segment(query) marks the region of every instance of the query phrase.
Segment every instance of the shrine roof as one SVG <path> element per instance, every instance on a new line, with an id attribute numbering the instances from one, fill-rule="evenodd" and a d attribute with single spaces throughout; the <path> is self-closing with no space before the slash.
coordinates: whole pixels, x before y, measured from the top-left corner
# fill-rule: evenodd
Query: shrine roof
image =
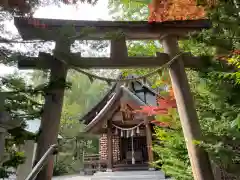
<path id="1" fill-rule="evenodd" d="M 175 34 L 180 36 L 185 35 L 189 32 L 198 31 L 202 29 L 209 28 L 212 26 L 209 20 L 201 19 L 203 20 L 183 20 L 160 22 L 149 23 L 148 21 L 98 21 L 66 20 L 54 19 L 32 18 L 32 19 L 21 17 L 15 17 L 14 22 L 21 36 L 25 40 L 35 39 L 50 40 L 55 40 L 59 37 L 56 30 L 60 30 L 58 29 L 65 26 L 70 26 L 74 28 L 75 32 L 72 37 L 73 39 L 92 40 L 109 39 L 113 39 L 109 35 L 109 33 L 114 33 L 119 32 L 123 33 L 126 37 L 126 39 L 131 39 L 135 40 L 139 39 L 159 39 L 162 34 L 168 33 Z M 89 28 L 89 33 L 85 28 Z"/>
<path id="2" fill-rule="evenodd" d="M 159 96 L 157 95 L 159 94 L 146 84 L 144 84 L 140 81 L 136 81 L 133 83 L 137 83 L 141 89 L 138 88 L 132 83 L 129 89 L 129 86 L 124 86 L 118 83 L 114 84 L 110 90 L 108 92 L 96 106 L 95 106 L 84 116 L 80 119 L 88 126 L 84 130 L 88 131 L 96 125 L 100 121 L 106 116 L 112 107 L 119 103 L 120 98 L 124 96 L 123 95 L 124 93 L 126 97 L 140 106 L 149 105 L 157 105 L 155 104 L 148 103 L 148 100 L 145 94 L 145 92 L 147 92 L 154 96 Z M 140 97 L 138 93 L 144 93 L 144 98 Z"/>

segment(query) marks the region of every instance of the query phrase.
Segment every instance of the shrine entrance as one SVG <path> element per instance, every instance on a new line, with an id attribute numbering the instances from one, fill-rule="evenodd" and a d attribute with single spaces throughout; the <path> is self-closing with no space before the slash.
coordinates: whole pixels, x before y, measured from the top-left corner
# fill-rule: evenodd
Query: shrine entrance
<path id="1" fill-rule="evenodd" d="M 144 136 L 136 136 L 138 137 L 121 138 L 120 146 L 121 150 L 121 161 L 125 161 L 127 165 L 128 164 L 147 164 L 148 160 L 147 144 L 146 137 Z M 132 159 L 133 158 L 136 160 L 132 161 Z"/>

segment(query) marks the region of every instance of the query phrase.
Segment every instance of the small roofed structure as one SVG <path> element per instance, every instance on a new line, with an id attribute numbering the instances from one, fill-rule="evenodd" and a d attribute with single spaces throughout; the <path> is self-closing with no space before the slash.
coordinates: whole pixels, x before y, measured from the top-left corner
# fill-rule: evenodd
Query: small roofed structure
<path id="1" fill-rule="evenodd" d="M 138 109 L 142 106 L 151 105 L 156 106 L 158 94 L 152 88 L 140 81 L 135 81 L 128 84 L 115 83 L 102 100 L 85 115 L 82 119 L 86 125 L 85 131 L 88 133 L 96 134 L 100 135 L 99 143 L 99 158 L 91 161 L 86 160 L 85 164 L 86 168 L 90 166 L 94 168 L 93 166 L 97 165 L 96 169 L 100 167 L 104 169 L 105 168 L 110 171 L 129 170 L 142 170 L 152 168 L 151 163 L 153 162 L 152 141 L 152 133 L 153 129 L 150 123 L 151 117 L 147 117 L 137 113 L 132 112 Z"/>

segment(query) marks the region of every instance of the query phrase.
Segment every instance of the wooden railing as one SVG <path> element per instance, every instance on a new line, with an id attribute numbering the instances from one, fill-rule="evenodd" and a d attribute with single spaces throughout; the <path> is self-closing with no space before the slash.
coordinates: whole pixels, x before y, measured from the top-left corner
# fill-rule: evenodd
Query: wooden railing
<path id="1" fill-rule="evenodd" d="M 104 163 L 100 158 L 100 154 L 83 154 L 83 161 L 84 167 L 83 171 L 88 174 L 93 174 L 94 172 L 101 171 L 105 171 L 106 169 L 106 164 L 104 164 Z"/>
<path id="2" fill-rule="evenodd" d="M 52 155 L 57 153 L 57 145 L 55 144 L 53 145 L 50 146 L 50 147 L 42 157 L 39 161 L 34 167 L 30 173 L 25 180 L 34 180 L 35 178 L 42 169 L 46 163 L 47 162 L 49 161 L 49 157 Z"/>
<path id="3" fill-rule="evenodd" d="M 93 162 L 100 161 L 100 154 L 83 154 L 83 158 L 84 162 Z"/>

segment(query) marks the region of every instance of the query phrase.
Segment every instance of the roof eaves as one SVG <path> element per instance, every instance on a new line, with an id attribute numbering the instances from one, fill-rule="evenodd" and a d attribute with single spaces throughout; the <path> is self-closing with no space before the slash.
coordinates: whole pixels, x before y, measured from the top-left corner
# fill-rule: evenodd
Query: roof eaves
<path id="1" fill-rule="evenodd" d="M 104 106 L 103 104 L 110 99 L 116 88 L 117 83 L 115 83 L 112 87 L 100 101 L 90 110 L 81 118 L 80 117 L 80 121 L 85 122 L 83 123 L 88 124 L 89 122 L 98 110 L 99 108 L 101 109 L 100 107 Z"/>
<path id="2" fill-rule="evenodd" d="M 98 123 L 104 116 L 113 105 L 116 101 L 121 96 L 122 90 L 121 88 L 117 90 L 117 91 L 111 98 L 104 107 L 94 118 L 86 127 L 85 129 L 86 133 L 88 131 Z"/>
<path id="3" fill-rule="evenodd" d="M 140 106 L 143 106 L 148 105 L 144 102 L 131 91 L 127 88 L 125 86 L 121 86 L 121 88 L 123 91 L 124 92 L 129 96 L 135 100 Z"/>

